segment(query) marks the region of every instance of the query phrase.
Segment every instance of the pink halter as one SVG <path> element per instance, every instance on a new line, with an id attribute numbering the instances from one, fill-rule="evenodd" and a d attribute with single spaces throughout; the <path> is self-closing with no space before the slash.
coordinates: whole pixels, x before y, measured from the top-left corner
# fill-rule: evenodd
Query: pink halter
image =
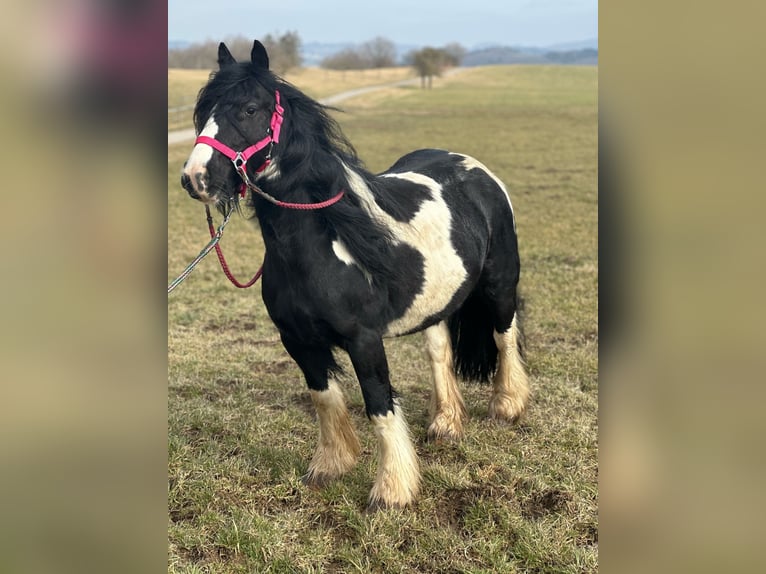
<path id="1" fill-rule="evenodd" d="M 240 152 L 234 150 L 216 139 L 206 136 L 198 136 L 195 141 L 195 145 L 200 143 L 209 145 L 223 154 L 232 161 L 237 172 L 243 180 L 243 186 L 240 191 L 243 195 L 246 190 L 246 184 L 249 180 L 246 173 L 246 163 L 253 155 L 265 148 L 279 142 L 281 127 L 284 117 L 284 109 L 280 103 L 280 94 L 278 90 L 275 93 L 275 108 L 271 118 L 270 127 L 268 135 L 251 146 Z M 256 171 L 258 173 L 262 172 L 271 162 L 271 147 L 264 162 Z"/>

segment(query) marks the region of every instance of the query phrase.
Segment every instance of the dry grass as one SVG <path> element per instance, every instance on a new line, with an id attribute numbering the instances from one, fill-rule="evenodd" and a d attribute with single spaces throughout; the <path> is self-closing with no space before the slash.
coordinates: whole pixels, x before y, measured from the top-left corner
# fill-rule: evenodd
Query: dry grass
<path id="1" fill-rule="evenodd" d="M 518 218 L 529 365 L 533 395 L 528 415 L 519 427 L 497 426 L 486 419 L 488 387 L 462 386 L 469 415 L 465 440 L 455 445 L 425 443 L 430 375 L 419 334 L 386 342 L 393 382 L 403 395 L 424 473 L 423 493 L 414 509 L 366 516 L 364 508 L 374 474 L 374 440 L 357 383 L 350 375 L 343 386 L 364 448 L 359 464 L 346 476 L 323 491 L 309 491 L 299 483 L 315 447 L 317 428 L 308 394 L 299 371 L 286 354 L 259 298 L 259 286 L 244 292 L 229 285 L 211 255 L 168 299 L 169 409 L 169 571 L 179 572 L 596 572 L 598 550 L 597 483 L 598 326 L 597 321 L 597 77 L 596 68 L 496 67 L 469 70 L 439 83 L 430 91 L 401 87 L 395 98 L 361 97 L 346 103 L 339 120 L 371 170 L 382 170 L 404 153 L 418 147 L 444 147 L 476 156 L 508 184 Z M 176 182 L 189 145 L 169 149 L 168 275 L 171 280 L 207 241 L 203 207 L 189 199 Z M 222 242 L 237 275 L 255 272 L 264 253 L 260 235 L 247 222 L 234 220 Z"/>

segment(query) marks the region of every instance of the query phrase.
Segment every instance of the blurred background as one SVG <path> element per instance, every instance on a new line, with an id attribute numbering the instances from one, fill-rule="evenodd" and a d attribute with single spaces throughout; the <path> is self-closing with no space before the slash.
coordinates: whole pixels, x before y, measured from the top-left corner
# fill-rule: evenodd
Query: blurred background
<path id="1" fill-rule="evenodd" d="M 165 565 L 165 405 L 166 309 L 161 277 L 165 264 L 165 144 L 167 4 L 153 0 L 85 0 L 41 1 L 5 3 L 0 25 L 3 127 L 2 162 L 4 200 L 0 350 L 0 572 L 145 572 Z"/>
<path id="2" fill-rule="evenodd" d="M 2 227 L 0 446 L 0 572 L 57 572 L 152 571 L 166 568 L 165 298 L 162 292 L 166 255 L 165 157 L 166 67 L 169 50 L 234 35 L 280 37 L 293 28 L 308 43 L 308 19 L 294 4 L 210 3 L 209 12 L 195 13 L 187 3 L 145 0 L 8 2 L 0 25 L 3 119 L 2 166 L 6 211 Z M 603 571 L 750 572 L 763 570 L 760 517 L 764 502 L 762 333 L 764 324 L 762 230 L 764 132 L 761 24 L 766 8 L 739 2 L 719 8 L 688 2 L 609 2 L 599 10 L 600 122 L 600 326 L 602 337 L 600 407 L 600 560 Z M 496 24 L 443 7 L 475 37 L 424 36 L 422 45 L 445 46 L 453 41 L 473 50 L 494 30 L 510 29 L 508 44 L 552 46 L 560 39 L 520 37 L 529 27 L 509 16 Z M 440 24 L 406 18 L 402 7 L 378 30 L 360 28 L 361 10 L 333 13 L 331 3 L 323 3 L 344 31 L 359 30 L 355 45 L 380 36 L 402 43 L 398 30 L 439 30 Z M 224 26 L 241 9 L 253 15 L 246 30 Z M 321 43 L 342 35 L 329 27 Z M 553 3 L 536 1 L 533 12 Z M 573 21 L 570 11 L 556 22 Z"/>

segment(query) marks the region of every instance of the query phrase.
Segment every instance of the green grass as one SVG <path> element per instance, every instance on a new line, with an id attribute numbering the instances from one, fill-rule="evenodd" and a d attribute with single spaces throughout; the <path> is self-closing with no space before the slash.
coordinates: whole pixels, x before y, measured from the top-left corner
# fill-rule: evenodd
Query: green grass
<path id="1" fill-rule="evenodd" d="M 169 571 L 177 573 L 286 572 L 597 572 L 597 374 L 598 352 L 597 299 L 597 70 L 591 67 L 480 67 L 435 82 L 433 90 L 401 88 L 344 102 L 340 122 L 371 170 L 383 170 L 402 154 L 419 147 L 443 147 L 476 156 L 507 183 L 516 212 L 522 262 L 522 288 L 526 301 L 526 330 L 533 399 L 520 427 L 499 426 L 485 419 L 490 389 L 470 384 L 462 387 L 469 415 L 465 439 L 457 445 L 425 442 L 430 373 L 420 334 L 386 341 L 393 384 L 401 391 L 423 470 L 423 491 L 414 509 L 365 515 L 366 498 L 375 473 L 374 439 L 356 380 L 348 374 L 343 385 L 363 449 L 359 464 L 345 477 L 321 491 L 307 490 L 300 481 L 314 450 L 318 429 L 303 378 L 282 347 L 261 301 L 258 285 L 247 292 L 231 287 L 210 255 L 168 299 L 169 407 Z M 208 240 L 203 208 L 178 187 L 178 175 L 190 145 L 169 148 L 168 279 L 178 274 Z M 235 274 L 244 277 L 258 268 L 264 251 L 259 232 L 241 218 L 231 223 L 222 242 Z"/>

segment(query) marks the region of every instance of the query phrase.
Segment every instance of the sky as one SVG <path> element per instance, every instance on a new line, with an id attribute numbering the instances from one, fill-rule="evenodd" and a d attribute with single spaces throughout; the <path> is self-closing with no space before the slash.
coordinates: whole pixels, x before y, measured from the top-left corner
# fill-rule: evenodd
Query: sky
<path id="1" fill-rule="evenodd" d="M 221 41 L 228 36 L 242 35 L 254 38 L 296 30 L 303 42 L 344 43 L 359 43 L 381 36 L 399 44 L 442 46 L 451 42 L 457 42 L 468 48 L 484 44 L 543 46 L 598 37 L 598 0 L 464 0 L 460 2 L 445 0 L 286 0 L 168 0 L 168 38 L 172 41 L 200 42 L 207 40 Z"/>

